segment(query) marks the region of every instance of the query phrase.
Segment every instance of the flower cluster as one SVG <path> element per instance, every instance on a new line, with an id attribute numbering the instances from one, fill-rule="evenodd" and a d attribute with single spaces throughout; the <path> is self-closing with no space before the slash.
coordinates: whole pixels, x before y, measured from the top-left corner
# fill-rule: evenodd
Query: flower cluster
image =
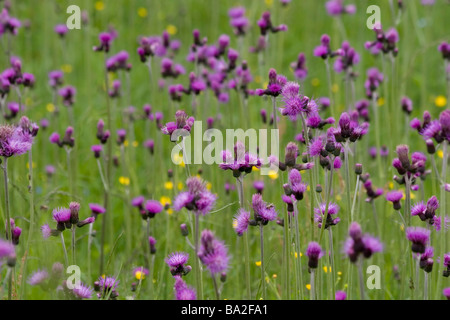
<path id="1" fill-rule="evenodd" d="M 228 250 L 223 241 L 217 240 L 214 235 L 210 230 L 206 229 L 202 231 L 200 242 L 200 246 L 198 252 L 198 256 L 200 260 L 212 274 L 222 273 L 226 271 L 228 267 Z"/>
<path id="2" fill-rule="evenodd" d="M 375 55 L 379 54 L 381 51 L 384 54 L 392 53 L 394 57 L 398 55 L 398 49 L 395 44 L 399 41 L 399 36 L 397 30 L 394 28 L 389 29 L 386 33 L 383 32 L 381 24 L 377 23 L 374 28 L 376 35 L 376 40 L 372 42 L 365 42 L 365 48 Z"/>
<path id="3" fill-rule="evenodd" d="M 79 220 L 79 216 L 80 204 L 77 202 L 71 202 L 68 208 L 60 207 L 62 208 L 55 208 L 52 212 L 53 219 L 57 224 L 56 229 L 51 229 L 47 223 L 41 227 L 42 234 L 45 240 L 51 236 L 57 236 L 66 229 L 71 229 L 73 226 L 82 227 L 95 221 L 95 218 L 92 216 L 87 218 L 83 220 Z"/>
<path id="4" fill-rule="evenodd" d="M 356 263 L 359 256 L 366 258 L 370 258 L 373 254 L 377 252 L 381 252 L 383 248 L 382 243 L 376 238 L 372 236 L 367 234 L 363 235 L 360 225 L 356 222 L 352 222 L 349 229 L 349 237 L 345 243 L 344 250 L 350 259 L 351 263 Z"/>
<path id="5" fill-rule="evenodd" d="M 228 150 L 222 150 L 222 160 L 223 162 L 219 164 L 219 168 L 223 170 L 233 170 L 233 177 L 239 178 L 243 173 L 248 174 L 255 168 L 261 168 L 262 161 L 255 155 L 249 152 L 245 152 L 245 146 L 242 142 L 238 141 L 235 145 L 233 154 Z"/>
<path id="6" fill-rule="evenodd" d="M 215 204 L 217 197 L 215 194 L 213 194 L 207 190 L 205 183 L 201 178 L 197 177 L 191 177 L 187 179 L 186 184 L 188 188 L 188 191 L 182 192 L 175 198 L 173 206 L 174 210 L 178 211 L 184 208 L 197 214 L 205 215 L 210 212 L 213 208 Z"/>

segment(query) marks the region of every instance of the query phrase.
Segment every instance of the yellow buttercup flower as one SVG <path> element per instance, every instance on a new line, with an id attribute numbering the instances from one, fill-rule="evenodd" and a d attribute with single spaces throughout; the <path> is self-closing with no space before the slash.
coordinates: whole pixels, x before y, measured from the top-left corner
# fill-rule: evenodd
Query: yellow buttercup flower
<path id="1" fill-rule="evenodd" d="M 268 175 L 270 179 L 274 180 L 278 178 L 279 176 L 278 172 L 274 170 L 270 170 Z"/>
<path id="2" fill-rule="evenodd" d="M 130 179 L 127 177 L 122 176 L 120 177 L 119 178 L 119 183 L 123 185 L 128 186 L 130 183 Z"/>
<path id="3" fill-rule="evenodd" d="M 307 290 L 311 290 L 311 285 L 310 284 L 306 284 L 306 286 Z"/>
<path id="4" fill-rule="evenodd" d="M 53 113 L 55 111 L 55 107 L 53 103 L 48 103 L 46 106 L 46 110 L 51 113 Z"/>
<path id="5" fill-rule="evenodd" d="M 254 166 L 252 167 L 252 171 L 260 171 L 260 169 Z"/>
<path id="6" fill-rule="evenodd" d="M 442 159 L 443 159 L 443 150 L 438 150 L 437 153 L 438 157 Z"/>
<path id="7" fill-rule="evenodd" d="M 437 107 L 445 107 L 447 104 L 447 98 L 445 96 L 441 95 L 440 95 L 436 97 L 434 102 Z"/>
<path id="8" fill-rule="evenodd" d="M 311 81 L 311 85 L 314 87 L 318 87 L 320 84 L 320 80 L 317 78 L 313 78 Z"/>
<path id="9" fill-rule="evenodd" d="M 331 267 L 324 266 L 323 269 L 325 273 L 331 272 Z"/>
<path id="10" fill-rule="evenodd" d="M 207 190 L 211 190 L 212 188 L 212 184 L 209 182 L 207 182 L 206 185 Z"/>
<path id="11" fill-rule="evenodd" d="M 171 24 L 167 26 L 166 31 L 171 35 L 175 35 L 177 32 L 177 27 L 174 25 Z"/>
<path id="12" fill-rule="evenodd" d="M 277 278 L 277 274 L 273 274 L 272 277 L 276 279 Z"/>
<path id="13" fill-rule="evenodd" d="M 177 165 L 179 165 L 183 167 L 185 167 L 184 160 L 183 162 L 183 157 L 178 154 L 175 154 L 172 159 L 173 163 Z"/>
<path id="14" fill-rule="evenodd" d="M 128 147 L 129 145 L 129 144 L 128 140 L 125 140 L 123 144 L 124 144 L 125 147 Z"/>
<path id="15" fill-rule="evenodd" d="M 273 4 L 273 0 L 265 0 L 266 5 L 269 7 L 271 7 Z"/>
<path id="16" fill-rule="evenodd" d="M 140 7 L 137 12 L 139 17 L 143 18 L 147 17 L 148 13 L 147 9 L 143 7 Z"/>
<path id="17" fill-rule="evenodd" d="M 61 66 L 61 70 L 65 73 L 71 73 L 73 69 L 71 65 L 69 64 L 64 64 Z"/>
<path id="18" fill-rule="evenodd" d="M 170 190 L 174 189 L 173 188 L 173 183 L 170 181 L 164 183 L 164 188 Z"/>
<path id="19" fill-rule="evenodd" d="M 142 277 L 142 280 L 145 279 L 145 273 L 141 271 L 136 271 L 135 274 L 135 276 L 137 280 L 141 280 Z"/>
<path id="20" fill-rule="evenodd" d="M 261 261 L 257 261 L 255 262 L 256 266 L 260 267 L 261 265 Z"/>
<path id="21" fill-rule="evenodd" d="M 32 162 L 32 167 L 33 169 L 36 168 L 36 163 L 34 162 Z M 29 169 L 29 162 L 26 163 L 26 168 Z"/>
<path id="22" fill-rule="evenodd" d="M 97 1 L 95 4 L 95 10 L 100 11 L 104 10 L 105 6 L 103 2 L 101 1 Z"/>
<path id="23" fill-rule="evenodd" d="M 388 187 L 389 185 L 389 189 L 393 189 L 394 187 L 394 186 L 393 182 L 389 182 L 389 183 Z"/>
<path id="24" fill-rule="evenodd" d="M 379 97 L 381 98 L 378 98 L 377 103 L 378 106 L 383 106 L 385 103 L 385 101 L 383 97 Z"/>
<path id="25" fill-rule="evenodd" d="M 171 204 L 171 200 L 170 198 L 166 196 L 162 196 L 160 199 L 160 203 L 164 206 L 166 205 L 170 205 Z"/>

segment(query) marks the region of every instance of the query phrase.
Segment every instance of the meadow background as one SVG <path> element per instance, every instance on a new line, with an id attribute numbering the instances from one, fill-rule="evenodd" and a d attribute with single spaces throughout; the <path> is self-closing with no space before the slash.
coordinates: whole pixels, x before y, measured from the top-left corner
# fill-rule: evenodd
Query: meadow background
<path id="1" fill-rule="evenodd" d="M 286 6 L 275 0 L 239 1 L 159 0 L 139 1 L 78 1 L 23 0 L 11 2 L 10 14 L 29 23 L 29 27 L 22 26 L 12 41 L 12 55 L 22 58 L 22 70 L 36 75 L 35 87 L 24 91 L 22 99 L 26 107 L 25 115 L 38 124 L 44 118 L 49 120 L 48 129 L 41 128 L 33 145 L 33 177 L 36 224 L 29 235 L 28 157 L 24 155 L 9 159 L 11 214 L 23 231 L 18 247 L 13 299 L 58 299 L 56 291 L 21 283 L 21 277 L 39 269 L 51 270 L 54 262 L 64 262 L 59 238 L 42 239 L 39 227 L 45 223 L 53 224 L 51 214 L 53 209 L 77 201 L 81 204 L 80 219 L 90 216 L 89 203 L 103 204 L 103 187 L 91 146 L 98 143 L 96 136 L 97 121 L 107 118 L 103 55 L 92 50 L 98 43 L 98 34 L 111 26 L 118 32 L 109 54 L 127 50 L 132 68 L 128 75 L 123 71 L 109 74 L 110 79 L 122 80 L 122 96 L 113 101 L 113 127 L 127 129 L 127 139 L 122 149 L 115 144 L 116 134 L 112 134 L 114 154 L 121 164 L 113 169 L 112 207 L 104 214 L 109 216 L 105 241 L 105 260 L 102 274 L 119 278 L 119 299 L 173 299 L 174 281 L 164 260 L 171 252 L 184 251 L 191 255 L 189 264 L 193 266 L 194 253 L 180 233 L 180 224 L 189 222 L 187 210 L 176 212 L 169 205 L 151 221 L 151 232 L 157 241 L 153 277 L 144 278 L 138 295 L 130 289 L 138 281 L 133 269 L 146 264 L 146 225 L 130 201 L 140 195 L 170 204 L 178 193 L 185 188 L 185 167 L 171 163 L 170 155 L 173 145 L 158 129 L 155 122 L 143 119 L 142 107 L 147 104 L 164 115 L 162 123 L 172 121 L 177 107 L 191 115 L 191 97 L 185 95 L 178 106 L 170 101 L 166 86 L 158 89 L 160 58 L 152 58 L 153 79 L 150 83 L 148 70 L 136 53 L 139 36 L 161 35 L 164 30 L 183 44 L 173 60 L 184 65 L 187 72 L 173 82 L 188 85 L 188 73 L 195 70 L 194 64 L 186 61 L 186 56 L 193 41 L 191 32 L 196 29 L 213 44 L 221 34 L 230 34 L 230 47 L 237 49 L 238 41 L 229 23 L 228 9 L 244 5 L 250 25 L 237 63 L 247 60 L 253 79 L 250 89 L 266 88 L 269 68 L 273 68 L 290 80 L 295 80 L 291 66 L 301 51 L 305 53 L 308 74 L 300 91 L 311 98 L 329 96 L 325 65 L 322 59 L 313 56 L 313 49 L 319 44 L 322 33 L 330 34 L 332 48 L 338 48 L 345 39 L 360 54 L 361 60 L 354 70 L 359 74 L 355 82 L 357 101 L 365 97 L 364 83 L 367 69 L 376 65 L 384 74 L 386 83 L 379 88 L 380 140 L 390 150 L 380 171 L 368 148 L 375 145 L 375 125 L 371 122 L 369 133 L 358 144 L 357 149 L 349 164 L 352 198 L 356 179 L 353 169 L 355 163 L 362 163 L 364 172 L 370 173 L 374 186 L 383 188 L 384 195 L 375 200 L 384 250 L 374 255 L 365 265 L 375 264 L 381 267 L 382 285 L 381 290 L 367 290 L 368 299 L 411 299 L 407 283 L 409 275 L 408 257 L 410 246 L 406 241 L 402 221 L 384 196 L 390 189 L 405 190 L 392 179 L 396 172 L 391 164 L 397 144 L 408 144 L 411 151 L 427 152 L 425 142 L 409 125 L 409 120 L 428 110 L 434 120 L 449 105 L 443 58 L 436 48 L 443 41 L 450 41 L 449 26 L 450 6 L 448 1 L 439 0 L 432 6 L 424 6 L 417 0 L 405 1 L 398 26 L 394 24 L 398 9 L 394 0 L 394 17 L 388 1 L 345 1 L 356 5 L 356 13 L 339 18 L 328 16 L 324 1 L 294 0 Z M 239 207 L 237 190 L 225 191 L 225 184 L 236 185 L 231 172 L 221 170 L 215 165 L 190 165 L 191 174 L 201 173 L 211 192 L 218 195 L 215 212 L 200 218 L 201 229 L 211 229 L 228 247 L 231 258 L 221 295 L 222 299 L 245 299 L 243 240 L 233 231 L 233 218 Z M 243 118 L 239 95 L 231 89 L 228 103 L 220 105 L 211 93 L 202 93 L 198 98 L 197 121 L 215 117 L 214 127 L 224 131 L 228 128 L 271 128 L 261 120 L 260 111 L 265 108 L 270 118 L 271 100 L 251 95 Z M 344 170 L 340 169 L 334 177 L 333 199 L 340 207 L 341 222 L 333 228 L 334 236 L 336 289 L 346 291 L 349 299 L 358 299 L 357 271 L 341 251 L 347 235 L 349 214 L 345 201 Z M 283 254 L 283 228 L 272 221 L 265 229 L 267 299 L 300 299 L 300 293 L 284 291 L 286 278 Z M 49 143 L 50 134 L 56 131 L 62 135 L 69 124 L 69 112 L 58 97 L 56 104 L 48 82 L 48 72 L 62 69 L 65 83 L 77 89 L 73 107 L 75 145 L 71 153 L 74 179 L 70 186 L 65 150 Z M 396 27 L 399 33 L 398 52 L 393 75 L 388 61 L 383 65 L 381 57 L 371 55 L 364 47 L 364 42 L 375 40 L 375 32 L 366 28 L 366 9 L 371 3 L 381 7 L 381 21 L 384 28 Z M 100 275 L 100 247 L 102 215 L 93 225 L 95 234 L 90 258 L 87 253 L 87 226 L 77 231 L 76 263 L 82 269 L 82 282 L 91 285 Z M 301 298 L 309 299 L 309 278 L 305 253 L 308 241 L 317 239 L 318 231 L 312 235 L 309 217 L 311 203 L 308 191 L 299 205 L 301 251 L 291 250 L 289 259 L 292 271 L 298 258 L 302 260 Z M 263 199 L 274 204 L 281 218 L 285 217 L 286 205 L 280 200 L 283 193 L 280 180 L 288 180 L 286 171 L 264 177 L 255 170 L 244 179 L 245 202 L 250 204 L 254 181 L 261 180 L 265 183 Z M 267 9 L 274 24 L 287 24 L 288 31 L 270 35 L 263 65 L 259 63 L 257 55 L 247 50 L 257 42 L 259 31 L 256 22 Z M 259 234 L 257 228 L 249 228 L 252 299 L 260 299 L 260 273 Z M 55 25 L 66 22 L 66 7 L 74 3 L 87 12 L 88 22 L 78 30 L 70 30 L 63 39 L 54 32 Z M 365 232 L 375 233 L 371 205 L 365 202 L 365 190 L 361 187 L 357 193 L 355 217 Z M 345 86 L 343 74 L 331 72 L 334 115 L 345 110 Z M 301 132 L 301 123 L 294 127 L 290 120 L 278 113 L 280 134 L 280 158 L 284 157 L 284 147 Z M 418 192 L 412 191 L 412 201 L 426 200 L 433 195 L 439 196 L 439 186 L 434 176 L 429 174 Z M 328 263 L 322 258 L 318 270 L 318 298 L 329 299 Z M 449 286 L 449 279 L 444 277 L 438 288 L 439 266 L 436 262 L 430 280 L 430 297 L 442 299 L 442 289 Z M 204 299 L 215 299 L 214 288 L 208 274 L 203 272 Z M 401 109 L 400 98 L 406 95 L 413 101 L 413 112 L 408 118 Z M 146 139 L 154 139 L 156 149 L 153 155 L 142 145 Z M 2 178 L 0 211 L 3 225 L 5 220 L 3 182 Z M 128 106 L 135 106 L 134 121 L 126 121 Z M 10 66 L 5 54 L 0 54 L 1 70 Z M 195 285 L 194 271 L 183 279 L 190 285 Z M 443 153 L 438 151 L 435 156 L 438 167 L 442 167 Z M 21 258 L 28 253 L 27 271 L 21 268 Z M 51 178 L 46 172 L 48 164 L 56 168 Z M 70 232 L 66 231 L 65 235 L 70 257 Z M 17 101 L 17 95 L 12 91 L 6 101 Z M 27 237 L 31 237 L 30 250 L 25 252 Z M 320 183 L 324 184 L 323 170 L 319 166 Z M 394 266 L 398 266 L 400 280 L 394 275 Z M 6 272 L 5 267 L 0 274 L 3 283 Z M 173 178 L 168 177 L 168 169 L 173 170 Z M 414 226 L 423 223 L 413 218 Z M 5 283 L 1 295 L 6 298 Z M 419 289 L 416 298 L 424 298 Z M 92 272 L 87 272 L 89 258 Z M 305 151 L 304 145 L 299 145 L 301 153 Z M 61 110 L 55 115 L 55 106 Z"/>

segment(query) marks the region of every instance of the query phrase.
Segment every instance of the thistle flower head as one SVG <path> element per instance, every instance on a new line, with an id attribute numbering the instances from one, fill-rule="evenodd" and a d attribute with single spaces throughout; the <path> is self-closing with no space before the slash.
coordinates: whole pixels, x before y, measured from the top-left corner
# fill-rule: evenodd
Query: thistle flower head
<path id="1" fill-rule="evenodd" d="M 430 236 L 430 231 L 424 228 L 418 227 L 409 227 L 406 231 L 406 236 L 408 240 L 412 242 L 412 251 L 415 253 L 424 253 L 425 251 L 426 245 L 428 244 Z"/>
<path id="2" fill-rule="evenodd" d="M 310 242 L 308 245 L 306 252 L 306 255 L 309 259 L 308 263 L 308 267 L 312 269 L 316 269 L 318 266 L 318 261 L 324 254 L 324 253 L 320 245 L 316 242 Z"/>

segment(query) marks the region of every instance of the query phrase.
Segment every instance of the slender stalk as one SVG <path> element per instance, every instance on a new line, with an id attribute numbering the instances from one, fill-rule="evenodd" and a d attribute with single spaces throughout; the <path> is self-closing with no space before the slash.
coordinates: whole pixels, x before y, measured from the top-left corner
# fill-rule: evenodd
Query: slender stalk
<path id="1" fill-rule="evenodd" d="M 12 243 L 11 228 L 10 219 L 10 203 L 9 198 L 8 177 L 8 169 L 7 165 L 8 163 L 8 159 L 9 158 L 5 157 L 3 159 L 3 163 L 2 167 L 4 176 L 4 185 L 5 199 L 5 203 L 6 219 L 5 223 L 7 227 L 7 238 L 10 243 Z"/>
<path id="2" fill-rule="evenodd" d="M 216 300 L 220 300 L 220 292 L 217 285 L 217 281 L 215 276 L 211 271 L 211 276 L 214 287 L 215 292 Z"/>
<path id="3" fill-rule="evenodd" d="M 447 179 L 447 173 L 448 151 L 448 143 L 445 139 L 442 144 L 443 144 L 443 157 L 441 173 L 440 191 L 441 205 L 440 203 L 441 213 L 441 222 L 440 243 L 441 257 L 441 261 L 444 261 L 444 255 L 446 252 L 446 245 L 448 245 L 447 234 L 445 231 L 445 226 L 446 208 L 447 210 L 446 203 L 446 196 L 445 183 Z M 442 276 L 438 276 L 438 285 L 436 289 L 436 294 L 435 299 L 437 299 L 441 289 L 442 280 Z M 443 271 L 443 263 L 440 263 L 439 272 L 441 275 Z"/>
<path id="4" fill-rule="evenodd" d="M 104 189 L 105 192 L 109 191 L 108 190 L 108 185 L 105 179 L 103 172 L 102 166 L 99 158 L 97 158 L 97 163 L 101 179 Z"/>
<path id="5" fill-rule="evenodd" d="M 195 251 L 194 267 L 195 267 L 196 282 L 198 299 L 203 301 L 203 290 L 202 286 L 201 273 L 199 260 L 198 256 L 199 246 L 199 215 L 197 212 L 195 215 L 194 245 Z"/>
<path id="6" fill-rule="evenodd" d="M 65 263 L 66 267 L 69 266 L 69 261 L 67 251 L 65 244 L 63 233 L 64 232 L 60 232 L 60 236 L 63 250 L 64 254 Z"/>
<path id="7" fill-rule="evenodd" d="M 297 256 L 296 261 L 298 265 L 298 277 L 300 281 L 299 285 L 299 289 L 300 299 L 303 300 L 303 282 L 302 267 L 300 253 L 301 247 L 300 242 L 299 221 L 299 216 L 297 204 L 297 201 L 295 201 L 294 206 L 295 222 L 296 250 Z"/>
<path id="8" fill-rule="evenodd" d="M 262 296 L 263 300 L 266 300 L 266 292 L 265 273 L 264 254 L 264 237 L 263 233 L 264 227 L 262 223 L 260 223 L 260 243 L 261 263 L 261 272 L 262 292 Z"/>
<path id="9" fill-rule="evenodd" d="M 87 252 L 87 256 L 88 272 L 88 276 L 89 282 L 91 279 L 91 253 L 92 237 L 93 227 L 93 223 L 92 223 L 90 224 L 89 225 L 88 243 Z"/>
<path id="10" fill-rule="evenodd" d="M 34 211 L 34 201 L 33 180 L 32 151 L 32 147 L 28 153 L 28 167 L 29 172 L 28 175 L 28 189 L 29 195 L 30 217 L 30 223 L 29 227 L 27 243 L 26 245 L 23 266 L 23 272 L 21 284 L 21 293 L 20 298 L 22 299 L 25 293 L 25 281 L 27 277 L 27 262 L 29 254 L 29 250 L 33 234 L 34 226 L 35 222 Z"/>
<path id="11" fill-rule="evenodd" d="M 376 95 L 374 92 L 372 95 L 372 107 L 374 115 L 375 121 L 375 129 L 376 147 L 378 151 L 381 150 L 381 140 L 380 135 L 381 131 L 380 124 L 379 116 L 379 112 L 376 99 Z M 381 158 L 378 154 L 377 159 L 377 163 L 379 175 L 380 179 L 383 180 L 384 176 L 384 171 L 382 168 Z"/>
<path id="12" fill-rule="evenodd" d="M 186 148 L 185 145 L 185 139 L 186 138 L 182 137 L 182 146 L 183 160 L 185 165 L 187 177 L 189 178 L 191 175 L 189 165 L 187 162 Z"/>
<path id="13" fill-rule="evenodd" d="M 429 276 L 428 272 L 425 272 L 424 283 L 424 300 L 428 300 L 429 299 L 428 296 L 428 276 Z"/>
<path id="14" fill-rule="evenodd" d="M 278 129 L 277 119 L 276 104 L 276 97 L 272 96 L 272 107 L 273 119 L 273 123 L 274 129 Z"/>
<path id="15" fill-rule="evenodd" d="M 111 208 L 111 200 L 110 195 L 112 183 L 112 138 L 109 138 L 107 142 L 106 170 L 107 182 L 107 187 L 104 194 L 104 203 L 107 213 Z M 104 78 L 105 90 L 106 96 L 107 118 L 107 129 L 112 133 L 112 116 L 110 98 L 108 92 L 109 86 L 108 71 L 105 67 Z M 103 274 L 104 262 L 104 252 L 106 233 L 107 220 L 109 215 L 104 215 L 102 222 L 102 232 L 100 250 L 100 274 Z M 106 67 L 107 55 L 105 51 L 104 60 L 104 66 Z M 112 230 L 109 231 L 112 232 Z"/>
<path id="16" fill-rule="evenodd" d="M 247 232 L 245 232 L 243 236 L 244 236 L 244 243 L 245 265 L 245 278 L 247 293 L 247 299 L 251 299 L 251 294 L 250 273 L 250 268 L 249 249 L 249 245 Z M 243 181 L 243 177 L 241 176 L 237 178 L 236 177 L 236 181 L 239 199 L 240 207 L 244 209 L 244 196 Z"/>
<path id="17" fill-rule="evenodd" d="M 334 119 L 335 117 L 335 106 L 333 102 L 334 102 L 332 91 L 331 68 L 330 70 L 329 58 L 328 57 L 325 61 L 327 76 L 328 87 L 330 103 L 330 109 L 331 115 Z"/>
<path id="18" fill-rule="evenodd" d="M 351 208 L 351 216 L 352 218 L 353 216 L 352 221 L 354 217 L 354 211 L 356 203 L 357 194 L 359 190 L 360 176 L 361 175 L 357 175 L 357 179 L 355 189 L 353 200 Z"/>
<path id="19" fill-rule="evenodd" d="M 348 156 L 349 151 L 349 147 L 347 143 L 346 143 L 344 147 L 344 152 L 345 172 L 346 193 L 346 197 L 347 209 L 351 211 L 351 218 L 350 222 L 353 222 L 354 220 L 353 212 L 351 204 L 350 176 L 349 167 L 349 154 Z M 350 224 L 349 222 L 348 225 Z"/>
<path id="20" fill-rule="evenodd" d="M 146 233 L 146 238 L 145 240 L 148 244 L 147 250 L 144 253 L 144 255 L 147 259 L 147 266 L 149 270 L 149 276 L 148 283 L 150 299 L 152 299 L 153 293 L 153 278 L 151 275 L 153 268 L 152 269 L 151 249 L 150 240 L 149 242 L 150 234 L 150 218 L 147 218 Z M 143 247 L 146 248 L 146 246 Z"/>
<path id="21" fill-rule="evenodd" d="M 419 279 L 420 263 L 420 259 L 419 255 L 416 259 L 416 263 L 415 270 L 416 268 L 415 272 L 416 270 L 415 279 L 415 285 L 418 286 L 419 284 Z"/>
<path id="22" fill-rule="evenodd" d="M 310 300 L 315 300 L 315 274 L 314 269 L 311 269 L 310 272 Z"/>
<path id="23" fill-rule="evenodd" d="M 358 272 L 359 280 L 360 298 L 361 300 L 365 300 L 365 299 L 364 280 L 362 268 L 363 260 L 363 258 L 361 257 L 358 262 Z"/>
<path id="24" fill-rule="evenodd" d="M 329 247 L 330 261 L 331 266 L 328 271 L 331 275 L 332 280 L 331 284 L 332 288 L 332 298 L 336 297 L 335 296 L 335 283 L 336 285 L 335 276 L 335 268 L 334 259 L 333 240 L 332 228 L 330 225 L 328 228 L 329 243 Z"/>
<path id="25" fill-rule="evenodd" d="M 75 265 L 76 263 L 76 244 L 76 225 L 72 225 L 72 258 L 72 264 Z"/>

